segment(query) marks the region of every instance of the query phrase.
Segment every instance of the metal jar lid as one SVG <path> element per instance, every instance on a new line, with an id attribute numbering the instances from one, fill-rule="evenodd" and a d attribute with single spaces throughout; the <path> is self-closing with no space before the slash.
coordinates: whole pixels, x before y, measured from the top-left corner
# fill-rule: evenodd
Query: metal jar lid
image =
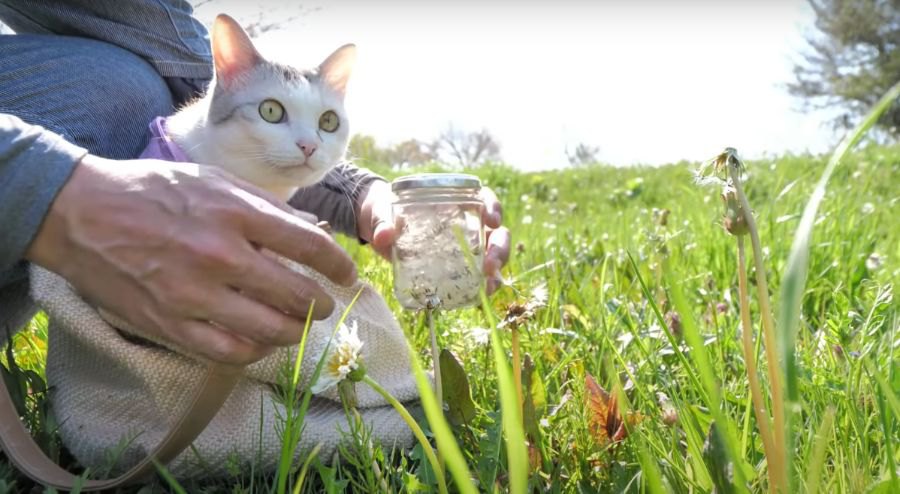
<path id="1" fill-rule="evenodd" d="M 480 179 L 474 175 L 457 173 L 422 173 L 397 178 L 392 183 L 392 190 L 395 192 L 406 190 L 422 188 L 448 188 L 471 189 L 480 189 L 481 185 Z"/>

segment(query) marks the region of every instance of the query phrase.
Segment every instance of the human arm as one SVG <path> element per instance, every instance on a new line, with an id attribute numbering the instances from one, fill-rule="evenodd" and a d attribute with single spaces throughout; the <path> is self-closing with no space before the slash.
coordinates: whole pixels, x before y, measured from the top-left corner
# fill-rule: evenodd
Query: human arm
<path id="1" fill-rule="evenodd" d="M 359 236 L 358 219 L 362 196 L 368 189 L 371 184 L 385 182 L 382 177 L 366 169 L 357 167 L 349 163 L 340 163 L 333 168 L 321 181 L 311 186 L 299 189 L 289 200 L 289 204 L 296 209 L 315 215 L 318 219 L 327 221 L 333 230 L 361 240 L 368 241 Z"/>
<path id="2" fill-rule="evenodd" d="M 29 219 L 31 202 L 8 202 L 5 194 L 0 223 L 14 231 L 23 231 L 0 245 L 4 267 L 21 256 L 65 277 L 84 298 L 150 333 L 219 362 L 249 364 L 278 346 L 299 342 L 308 307 L 315 301 L 314 317 L 322 318 L 331 312 L 334 304 L 315 282 L 295 273 L 263 253 L 266 249 L 307 265 L 345 286 L 356 279 L 352 260 L 329 236 L 259 190 L 213 167 L 153 160 L 113 161 L 92 156 L 40 127 L 28 126 L 15 117 L 1 116 L 0 121 L 0 151 L 0 175 L 2 187 L 34 183 L 35 196 L 45 198 L 36 219 Z M 44 165 L 57 156 L 65 157 L 64 175 Z M 49 193 L 40 187 L 52 172 L 60 174 Z"/>

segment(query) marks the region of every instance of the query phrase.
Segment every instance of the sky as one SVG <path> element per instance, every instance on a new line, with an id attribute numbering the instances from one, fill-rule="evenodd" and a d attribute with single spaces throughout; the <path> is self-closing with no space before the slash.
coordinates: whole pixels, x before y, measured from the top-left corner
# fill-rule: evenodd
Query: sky
<path id="1" fill-rule="evenodd" d="M 350 41 L 358 45 L 358 61 L 348 92 L 347 103 L 352 132 L 372 135 L 381 146 L 413 138 L 430 141 L 450 126 L 471 132 L 485 128 L 500 142 L 502 160 L 525 171 L 565 167 L 565 151 L 582 143 L 599 148 L 599 160 L 615 165 L 656 164 L 707 159 L 726 146 L 735 147 L 747 159 L 789 152 L 826 152 L 837 138 L 823 113 L 805 113 L 783 86 L 792 79 L 791 67 L 805 46 L 804 37 L 812 29 L 813 15 L 806 2 L 798 0 L 590 1 L 403 1 L 317 0 L 302 2 L 217 0 L 198 8 L 197 15 L 207 21 L 221 10 L 246 23 L 262 15 L 267 23 L 299 16 L 256 41 L 264 56 L 302 66 L 315 66 L 337 47 Z"/>

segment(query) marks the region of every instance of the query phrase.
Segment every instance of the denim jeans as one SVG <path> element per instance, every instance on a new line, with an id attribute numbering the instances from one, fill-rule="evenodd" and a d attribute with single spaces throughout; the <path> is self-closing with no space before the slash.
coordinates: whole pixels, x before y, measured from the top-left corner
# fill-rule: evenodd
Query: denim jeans
<path id="1" fill-rule="evenodd" d="M 42 126 L 97 155 L 117 159 L 135 158 L 146 145 L 147 125 L 155 116 L 170 114 L 173 108 L 173 98 L 167 83 L 149 63 L 131 52 L 104 42 L 83 38 L 52 35 L 0 35 L 0 112 L 14 115 L 29 123 Z M 0 329 L 18 330 L 32 317 L 36 309 L 28 297 L 27 266 L 23 260 L 11 270 L 0 273 Z"/>

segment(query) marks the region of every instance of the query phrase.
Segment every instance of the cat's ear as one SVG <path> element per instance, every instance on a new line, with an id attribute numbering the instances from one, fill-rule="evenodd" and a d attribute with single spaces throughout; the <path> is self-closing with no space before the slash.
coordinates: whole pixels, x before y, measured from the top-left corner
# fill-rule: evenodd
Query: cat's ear
<path id="1" fill-rule="evenodd" d="M 348 44 L 339 48 L 323 61 L 319 67 L 319 73 L 323 82 L 341 95 L 345 96 L 346 86 L 356 60 L 356 46 L 352 44 Z"/>
<path id="2" fill-rule="evenodd" d="M 255 67 L 264 60 L 253 45 L 249 37 L 237 21 L 225 14 L 221 14 L 216 17 L 212 32 L 212 48 L 216 73 L 218 81 L 227 85 L 244 73 Z"/>

